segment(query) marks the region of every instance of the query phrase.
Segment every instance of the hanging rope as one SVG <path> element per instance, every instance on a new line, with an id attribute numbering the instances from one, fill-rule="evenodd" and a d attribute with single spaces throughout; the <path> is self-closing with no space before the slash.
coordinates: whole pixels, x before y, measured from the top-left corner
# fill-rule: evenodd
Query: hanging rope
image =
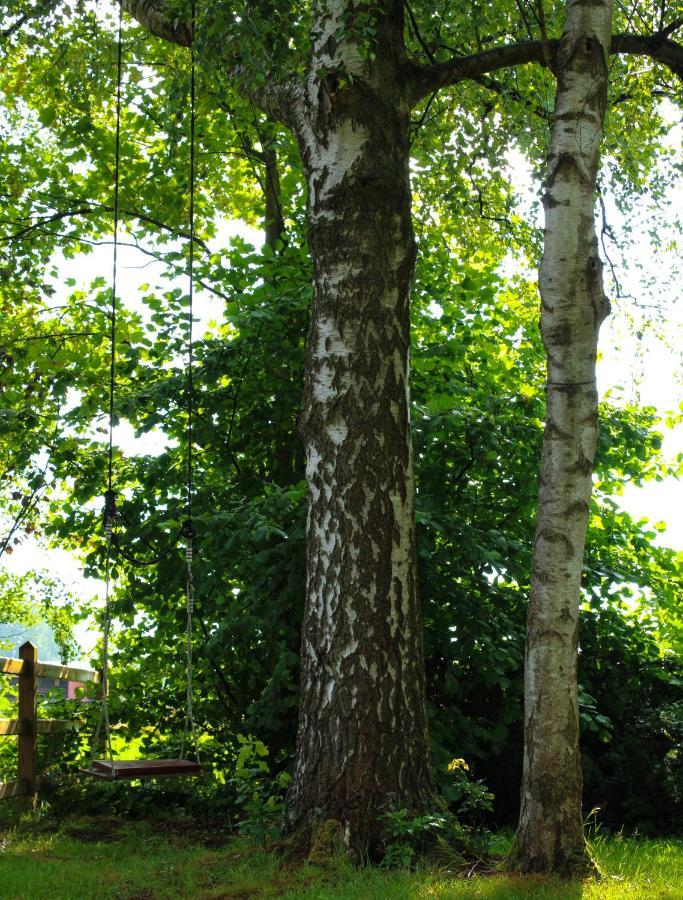
<path id="1" fill-rule="evenodd" d="M 186 589 L 186 709 L 183 733 L 179 755 L 182 760 L 185 756 L 185 749 L 189 737 L 194 747 L 196 761 L 200 763 L 199 750 L 193 713 L 193 659 L 192 644 L 194 601 L 194 590 L 192 564 L 193 560 L 193 534 L 188 532 L 186 548 L 187 574 Z"/>
<path id="2" fill-rule="evenodd" d="M 187 399 L 188 418 L 187 423 L 187 490 L 186 501 L 187 519 L 183 527 L 186 539 L 186 714 L 179 758 L 183 759 L 188 736 L 194 745 L 196 760 L 200 761 L 193 714 L 193 661 L 192 644 L 194 601 L 193 564 L 195 532 L 192 517 L 193 491 L 193 435 L 194 389 L 193 374 L 194 362 L 193 329 L 194 277 L 195 198 L 195 180 L 196 68 L 194 45 L 193 40 L 190 45 L 191 67 L 190 90 L 190 151 L 189 202 L 188 315 Z M 193 0 L 191 11 L 193 37 L 195 20 L 195 4 Z"/>
<path id="3" fill-rule="evenodd" d="M 120 195 L 122 83 L 123 67 L 123 4 L 119 3 L 117 54 L 116 122 L 115 131 L 114 203 L 113 208 L 114 225 L 113 242 L 113 261 L 110 324 L 110 344 L 108 454 L 107 490 L 105 494 L 104 519 L 105 529 L 109 522 L 113 527 L 119 520 L 120 516 L 116 506 L 116 493 L 113 486 L 113 469 L 114 405 L 116 386 L 117 301 L 118 250 L 119 245 Z M 123 558 L 130 563 L 138 567 L 152 566 L 169 557 L 182 536 L 182 527 L 161 550 L 149 557 L 143 559 L 125 550 L 119 537 L 112 529 L 109 539 Z"/>
<path id="4" fill-rule="evenodd" d="M 103 633 L 101 696 L 100 703 L 100 712 L 91 747 L 90 769 L 93 769 L 100 742 L 100 736 L 104 730 L 105 753 L 113 765 L 113 754 L 108 706 L 109 641 L 111 622 L 110 582 L 112 522 L 105 523 L 106 537 L 105 594 L 105 613 Z"/>
<path id="5" fill-rule="evenodd" d="M 100 712 L 91 748 L 91 769 L 96 756 L 101 734 L 104 728 L 105 751 L 113 763 L 108 705 L 109 641 L 111 622 L 111 553 L 113 529 L 117 517 L 113 479 L 114 402 L 116 382 L 116 327 L 120 176 L 121 123 L 123 56 L 123 5 L 119 4 L 117 48 L 116 124 L 115 137 L 114 206 L 113 261 L 110 322 L 109 420 L 107 489 L 105 493 L 103 519 L 106 542 L 105 585 L 105 612 L 103 634 L 102 669 Z"/>
<path id="6" fill-rule="evenodd" d="M 191 525 L 192 519 L 193 483 L 193 431 L 194 397 L 193 368 L 194 359 L 193 338 L 194 269 L 195 217 L 194 205 L 195 195 L 195 97 L 196 93 L 195 76 L 195 61 L 194 42 L 190 43 L 191 64 L 190 101 L 190 163 L 189 186 L 189 224 L 188 295 L 189 302 L 188 317 L 187 397 L 188 414 L 187 427 L 187 520 Z M 191 12 L 192 18 L 192 29 L 194 35 L 195 5 L 193 0 Z"/>
<path id="7" fill-rule="evenodd" d="M 115 494 L 113 490 L 113 446 L 114 424 L 114 402 L 116 382 L 116 338 L 118 243 L 119 219 L 121 135 L 122 65 L 123 5 L 119 4 L 117 51 L 116 127 L 115 140 L 114 203 L 113 265 L 112 278 L 111 307 L 109 395 L 109 428 L 107 493 L 105 497 L 105 525 L 115 518 Z"/>
<path id="8" fill-rule="evenodd" d="M 195 531 L 192 518 L 193 490 L 193 439 L 194 393 L 193 373 L 194 359 L 193 334 L 194 278 L 195 123 L 196 72 L 194 48 L 191 44 L 189 220 L 189 248 L 188 269 L 189 291 L 188 328 L 188 351 L 186 371 L 187 422 L 186 489 L 186 520 L 167 546 L 153 557 L 142 560 L 126 552 L 121 546 L 114 531 L 119 516 L 116 506 L 116 494 L 113 484 L 113 439 L 115 423 L 114 404 L 116 385 L 116 331 L 118 248 L 121 149 L 121 121 L 123 54 L 123 5 L 119 4 L 117 55 L 116 120 L 114 186 L 114 225 L 111 306 L 109 392 L 109 421 L 107 487 L 104 498 L 103 519 L 106 541 L 105 584 L 105 608 L 103 637 L 101 694 L 100 711 L 91 749 L 91 770 L 94 764 L 103 730 L 105 747 L 113 768 L 113 754 L 108 704 L 109 660 L 109 644 L 112 616 L 111 591 L 111 567 L 112 545 L 123 558 L 136 565 L 152 565 L 166 558 L 183 536 L 186 542 L 186 632 L 185 636 L 186 660 L 186 711 L 179 758 L 184 758 L 188 737 L 194 745 L 196 758 L 199 763 L 199 752 L 193 713 L 193 666 L 192 643 L 194 602 L 193 564 Z M 194 26 L 195 6 L 192 2 L 192 21 Z"/>

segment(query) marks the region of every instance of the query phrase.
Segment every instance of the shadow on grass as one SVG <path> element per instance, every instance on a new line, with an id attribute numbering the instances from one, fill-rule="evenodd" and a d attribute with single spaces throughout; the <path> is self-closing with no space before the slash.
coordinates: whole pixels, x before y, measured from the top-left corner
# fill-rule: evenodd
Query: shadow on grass
<path id="1" fill-rule="evenodd" d="M 582 882 L 571 882 L 543 876 L 517 875 L 513 874 L 499 875 L 489 878 L 487 883 L 487 878 L 479 878 L 477 884 L 469 892 L 467 885 L 454 886 L 454 896 L 474 896 L 486 898 L 490 900 L 514 900 L 531 897 L 546 898 L 557 900 L 571 900 L 582 897 L 584 893 L 584 886 Z M 462 893 L 457 893 L 460 888 Z M 447 892 L 444 897 L 448 896 Z"/>

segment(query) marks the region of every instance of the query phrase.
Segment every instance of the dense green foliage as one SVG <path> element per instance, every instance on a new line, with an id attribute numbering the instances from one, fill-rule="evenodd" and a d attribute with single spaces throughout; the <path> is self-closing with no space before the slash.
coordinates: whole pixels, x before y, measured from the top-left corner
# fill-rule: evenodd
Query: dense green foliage
<path id="1" fill-rule="evenodd" d="M 496 796 L 495 814 L 504 821 L 515 815 L 520 771 L 524 625 L 543 412 L 543 356 L 538 335 L 535 287 L 525 276 L 508 274 L 536 260 L 538 234 L 522 214 L 504 155 L 515 133 L 515 148 L 541 166 L 551 94 L 546 71 L 528 68 L 503 83 L 462 85 L 419 112 L 414 139 L 414 191 L 419 250 L 413 305 L 413 420 L 418 486 L 418 548 L 434 763 L 443 794 L 456 806 L 460 798 L 448 762 L 462 756 Z M 293 141 L 230 93 L 210 64 L 222 23 L 211 23 L 200 44 L 197 279 L 214 320 L 196 346 L 196 707 L 203 757 L 216 767 L 218 788 L 204 787 L 218 805 L 240 799 L 231 775 L 242 745 L 237 735 L 255 735 L 269 748 L 272 771 L 288 768 L 296 729 L 299 630 L 304 592 L 305 487 L 297 427 L 311 278 L 305 244 L 304 193 Z M 3 210 L 0 241 L 0 511 L 17 542 L 34 535 L 80 554 L 87 575 L 102 576 L 104 553 L 99 519 L 105 483 L 109 270 L 84 285 L 73 261 L 110 237 L 112 209 L 114 39 L 107 15 L 79 2 L 62 4 L 43 24 L 37 45 L 29 28 L 4 39 L 0 155 Z M 655 545 L 649 523 L 635 521 L 618 506 L 620 486 L 677 473 L 663 463 L 656 411 L 606 401 L 603 416 L 585 577 L 580 669 L 586 802 L 613 824 L 660 832 L 680 827 L 683 783 L 681 678 L 683 555 Z M 188 55 L 126 25 L 122 197 L 123 240 L 166 266 L 137 297 L 125 296 L 118 320 L 116 416 L 138 436 L 157 433 L 164 439 L 160 453 L 116 449 L 115 474 L 126 551 L 144 559 L 163 546 L 184 517 L 185 380 L 188 133 Z M 164 565 L 135 568 L 116 556 L 116 640 L 111 705 L 118 736 L 139 742 L 145 752 L 174 752 L 183 721 L 183 557 L 179 550 Z M 654 89 L 664 91 L 661 75 L 648 67 L 624 100 L 613 108 L 605 182 L 625 206 L 634 189 L 652 188 L 664 206 L 671 174 L 656 166 L 665 127 L 658 116 L 639 113 Z M 261 251 L 225 235 L 225 221 L 235 216 L 252 225 L 262 220 L 263 149 L 276 148 L 286 231 L 282 245 Z M 457 33 L 474 46 L 484 33 L 516 36 L 521 27 L 492 3 L 489 22 L 449 20 L 439 39 L 445 49 Z M 155 787 L 131 795 L 100 785 L 88 791 L 90 804 L 156 804 Z M 76 767 L 81 748 L 61 740 L 45 747 L 47 768 Z M 231 39 L 248 42 L 264 31 L 247 18 Z M 423 39 L 430 41 L 427 4 L 414 4 Z M 188 805 L 184 791 L 166 788 L 168 801 Z M 3 580 L 3 601 L 26 584 Z M 633 144 L 620 140 L 639 110 Z M 13 621 L 19 614 L 5 603 L 1 617 Z M 66 619 L 58 601 L 53 623 Z"/>
<path id="2" fill-rule="evenodd" d="M 0 623 L 0 654 L 10 652 L 27 640 L 44 647 L 50 658 L 68 660 L 79 650 L 73 634 L 74 618 L 72 606 L 73 600 L 62 583 L 43 571 L 34 571 L 20 576 L 0 571 L 0 608 L 4 625 Z"/>

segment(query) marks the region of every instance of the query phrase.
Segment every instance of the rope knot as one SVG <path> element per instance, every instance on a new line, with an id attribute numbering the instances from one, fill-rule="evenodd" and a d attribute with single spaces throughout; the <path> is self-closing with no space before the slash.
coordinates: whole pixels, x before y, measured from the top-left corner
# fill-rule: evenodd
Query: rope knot
<path id="1" fill-rule="evenodd" d="M 183 522 L 180 531 L 181 535 L 189 541 L 192 541 L 196 535 L 196 530 L 194 526 L 193 521 L 190 517 L 187 520 Z"/>
<path id="2" fill-rule="evenodd" d="M 103 521 L 106 529 L 111 527 L 116 521 L 118 517 L 118 513 L 116 505 L 116 492 L 109 488 L 104 495 Z"/>

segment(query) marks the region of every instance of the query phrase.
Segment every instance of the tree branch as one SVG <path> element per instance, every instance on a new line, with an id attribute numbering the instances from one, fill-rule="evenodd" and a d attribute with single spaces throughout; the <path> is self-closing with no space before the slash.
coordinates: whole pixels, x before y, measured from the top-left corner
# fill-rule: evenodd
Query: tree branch
<path id="1" fill-rule="evenodd" d="M 124 11 L 128 13 L 147 29 L 151 34 L 182 46 L 189 47 L 193 41 L 192 24 L 188 22 L 176 22 L 170 10 L 167 10 L 165 0 L 119 0 Z"/>
<path id="2" fill-rule="evenodd" d="M 411 27 L 416 39 L 423 49 L 428 58 L 433 65 L 436 61 L 431 48 L 427 45 L 420 32 L 413 10 L 407 0 L 404 0 L 404 5 L 408 12 Z"/>
<path id="3" fill-rule="evenodd" d="M 665 32 L 656 35 L 646 36 L 624 34 L 612 36 L 611 53 L 630 54 L 647 56 L 665 65 L 676 75 L 683 80 L 683 45 L 670 40 L 665 34 L 671 33 L 671 25 Z M 680 27 L 683 22 L 677 22 L 676 28 Z"/>
<path id="4" fill-rule="evenodd" d="M 529 41 L 492 48 L 478 53 L 454 58 L 438 65 L 420 66 L 413 62 L 407 63 L 412 70 L 412 92 L 411 101 L 413 105 L 432 92 L 467 79 L 475 80 L 485 74 L 505 68 L 532 63 L 546 64 L 547 59 L 554 61 L 559 45 L 558 39 L 548 41 Z M 675 74 L 683 79 L 683 46 L 669 39 L 668 35 L 675 29 L 670 26 L 664 31 L 653 35 L 638 35 L 624 34 L 612 36 L 611 54 L 630 54 L 647 56 L 665 65 Z M 682 23 L 674 23 L 677 28 Z"/>
<path id="5" fill-rule="evenodd" d="M 226 69 L 238 93 L 257 104 L 274 121 L 282 123 L 296 131 L 297 104 L 301 102 L 301 86 L 290 80 L 281 81 L 269 80 L 261 86 L 251 83 L 245 75 L 245 66 L 240 64 L 238 60 L 228 60 L 226 64 Z M 165 0 L 119 0 L 123 9 L 154 35 L 182 46 L 191 46 L 193 39 L 193 28 L 191 22 L 181 23 L 176 21 Z"/>
<path id="6" fill-rule="evenodd" d="M 413 89 L 411 100 L 416 103 L 429 93 L 444 87 L 452 85 L 464 80 L 473 79 L 497 70 L 535 62 L 544 63 L 543 41 L 527 41 L 514 44 L 491 48 L 474 54 L 454 58 L 446 62 L 431 66 L 418 66 L 413 63 L 408 63 L 413 69 L 412 85 Z M 551 52 L 556 54 L 558 41 L 551 41 L 549 45 Z"/>
<path id="7" fill-rule="evenodd" d="M 43 227 L 51 223 L 73 218 L 81 215 L 86 216 L 102 212 L 113 212 L 113 207 L 103 204 L 92 203 L 88 205 L 78 206 L 41 217 L 36 217 L 36 221 L 32 222 L 13 233 L 6 236 L 0 237 L 0 244 L 14 242 L 34 232 L 44 234 Z M 148 215 L 138 210 L 129 210 L 121 209 L 121 216 L 125 218 L 133 218 L 169 233 L 176 237 L 189 240 L 190 236 L 187 231 L 170 226 L 159 219 Z M 208 254 L 209 249 L 205 242 L 195 234 L 193 242 Z M 15 224 L 7 220 L 0 220 L 0 224 Z"/>
<path id="8" fill-rule="evenodd" d="M 0 31 L 0 38 L 7 39 L 11 37 L 27 24 L 32 21 L 50 13 L 59 5 L 60 0 L 44 0 L 44 2 L 38 3 L 33 8 L 23 14 L 5 29 Z"/>

